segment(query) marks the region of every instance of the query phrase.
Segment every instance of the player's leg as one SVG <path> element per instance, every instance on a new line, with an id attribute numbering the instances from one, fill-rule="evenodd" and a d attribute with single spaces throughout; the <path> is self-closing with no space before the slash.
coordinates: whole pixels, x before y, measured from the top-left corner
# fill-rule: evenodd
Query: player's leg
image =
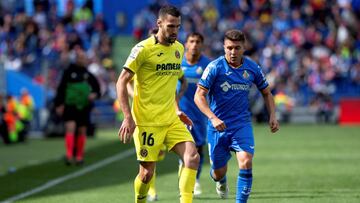
<path id="1" fill-rule="evenodd" d="M 193 195 L 193 191 L 196 179 L 196 174 L 199 162 L 199 157 L 194 143 L 193 142 L 185 141 L 187 142 L 182 142 L 175 145 L 172 149 L 182 160 L 183 164 L 179 179 L 180 199 L 180 203 L 188 203 L 192 202 Z"/>
<path id="2" fill-rule="evenodd" d="M 65 142 L 65 146 L 66 152 L 65 163 L 66 165 L 70 165 L 73 159 L 74 154 L 75 140 L 75 134 L 76 124 L 74 120 L 67 120 L 69 121 L 65 121 L 65 138 L 64 136 Z"/>
<path id="3" fill-rule="evenodd" d="M 134 143 L 136 148 L 137 159 L 140 163 L 139 173 L 134 182 L 135 196 L 135 202 L 146 202 L 146 199 L 153 175 L 155 171 L 155 162 L 158 161 L 160 151 L 163 145 L 164 140 L 166 131 L 167 128 L 161 127 L 157 127 L 137 126 L 133 134 Z"/>
<path id="4" fill-rule="evenodd" d="M 237 181 L 236 203 L 243 203 L 247 202 L 247 200 L 250 194 L 252 185 L 252 162 L 254 151 L 254 140 L 252 128 L 251 123 L 242 125 L 242 127 L 235 131 L 233 137 L 233 143 L 231 147 L 236 151 L 237 162 L 238 160 L 239 171 Z"/>
<path id="5" fill-rule="evenodd" d="M 202 192 L 200 182 L 200 177 L 204 160 L 203 146 L 206 144 L 207 122 L 205 120 L 203 121 L 197 120 L 193 120 L 194 124 L 195 127 L 190 130 L 192 131 L 190 131 L 194 139 L 197 149 L 197 151 L 200 157 L 199 167 L 198 168 L 196 176 L 196 181 L 194 189 L 194 195 L 197 196 L 201 194 Z"/>
<path id="6" fill-rule="evenodd" d="M 236 201 L 238 203 L 243 203 L 247 202 L 247 200 L 250 194 L 252 185 L 252 161 L 253 155 L 247 152 L 243 151 L 239 152 L 237 152 L 236 155 L 238 162 L 239 168 L 239 172 L 237 180 L 237 184 Z"/>
<path id="7" fill-rule="evenodd" d="M 153 177 L 150 182 L 150 185 L 148 193 L 148 201 L 157 201 L 158 199 L 156 188 L 156 177 L 157 173 L 156 172 L 156 167 L 154 171 Z M 165 157 L 165 152 L 166 148 L 165 144 L 160 151 L 158 157 L 158 161 L 162 161 Z"/>
<path id="8" fill-rule="evenodd" d="M 84 152 L 87 136 L 87 127 L 89 126 L 90 120 L 90 113 L 91 109 L 89 108 L 82 109 L 84 110 L 79 111 L 76 117 L 77 133 L 75 144 L 76 148 L 76 157 L 75 155 L 76 160 L 76 164 L 80 165 L 83 164 L 84 156 Z"/>
<path id="9" fill-rule="evenodd" d="M 65 105 L 63 116 L 65 131 L 65 137 L 64 135 L 65 143 L 65 147 L 66 151 L 65 162 L 66 165 L 70 165 L 72 163 L 74 155 L 75 141 L 76 121 L 76 116 L 78 113 L 75 107 Z"/>
<path id="10" fill-rule="evenodd" d="M 79 126 L 78 129 L 78 135 L 76 137 L 76 144 L 75 142 L 76 150 L 76 154 L 75 158 L 76 164 L 80 165 L 83 164 L 84 156 L 84 150 L 86 142 L 87 137 L 86 133 L 87 131 L 87 127 L 85 126 Z"/>
<path id="11" fill-rule="evenodd" d="M 170 125 L 164 142 L 167 148 L 179 155 L 183 163 L 183 167 L 180 173 L 179 179 L 180 201 L 182 203 L 191 203 L 193 198 L 193 191 L 195 183 L 197 170 L 199 162 L 199 157 L 193 138 L 189 132 L 180 120 L 176 120 L 171 126 Z"/>
<path id="12" fill-rule="evenodd" d="M 135 203 L 145 203 L 148 192 L 150 185 L 151 180 L 153 176 L 155 169 L 155 162 L 140 162 L 139 167 L 139 172 L 135 179 L 134 183 L 135 199 Z"/>
<path id="13" fill-rule="evenodd" d="M 208 129 L 208 140 L 209 156 L 211 163 L 210 177 L 216 182 L 216 191 L 220 198 L 224 199 L 228 197 L 228 191 L 229 191 L 228 187 L 226 174 L 227 170 L 227 163 L 231 156 L 229 148 L 229 143 L 228 134 L 224 132 L 213 131 L 213 130 Z"/>

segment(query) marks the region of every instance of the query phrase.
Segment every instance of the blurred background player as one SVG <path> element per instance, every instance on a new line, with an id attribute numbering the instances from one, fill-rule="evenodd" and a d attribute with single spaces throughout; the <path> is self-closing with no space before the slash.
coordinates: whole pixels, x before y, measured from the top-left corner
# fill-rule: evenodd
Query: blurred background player
<path id="1" fill-rule="evenodd" d="M 194 122 L 194 127 L 190 129 L 190 131 L 195 141 L 196 146 L 200 157 L 200 161 L 199 166 L 196 177 L 196 181 L 194 189 L 194 196 L 202 194 L 200 183 L 200 176 L 204 160 L 203 147 L 206 143 L 207 118 L 203 115 L 194 102 L 194 97 L 196 90 L 198 82 L 204 70 L 210 61 L 207 57 L 202 54 L 202 50 L 204 41 L 204 37 L 200 33 L 194 32 L 187 35 L 185 43 L 185 52 L 184 57 L 182 63 L 182 70 L 184 71 L 184 75 L 188 83 L 186 90 L 181 88 L 178 94 L 178 99 L 180 98 L 179 106 L 190 118 Z"/>
<path id="2" fill-rule="evenodd" d="M 90 113 L 95 99 L 100 97 L 100 88 L 96 78 L 87 70 L 88 61 L 84 51 L 78 44 L 75 50 L 75 57 L 76 55 L 75 63 L 71 63 L 68 68 L 64 72 L 61 81 L 58 87 L 55 102 L 56 110 L 59 115 L 62 115 L 65 123 L 65 141 L 66 153 L 65 162 L 68 166 L 73 162 L 74 156 L 74 149 L 76 149 L 75 162 L 78 165 L 83 163 L 84 149 L 87 136 L 86 133 L 90 118 Z"/>
<path id="3" fill-rule="evenodd" d="M 227 163 L 231 156 L 230 152 L 235 151 L 239 168 L 239 172 L 237 182 L 236 203 L 246 203 L 251 191 L 252 181 L 252 162 L 255 146 L 251 120 L 251 115 L 248 98 L 250 87 L 255 84 L 263 96 L 269 115 L 269 125 L 272 133 L 276 132 L 279 128 L 279 124 L 276 118 L 274 100 L 268 84 L 259 65 L 247 57 L 242 56 L 245 50 L 246 41 L 245 36 L 240 30 L 230 30 L 225 33 L 224 44 L 225 55 L 216 59 L 209 64 L 203 74 L 199 82 L 195 97 L 195 102 L 201 111 L 208 117 L 209 121 L 208 139 L 209 143 L 209 151 L 212 167 L 210 174 L 213 179 L 216 183 L 216 191 L 221 198 L 228 198 L 228 187 L 226 177 L 227 167 Z M 209 94 L 210 107 L 205 97 Z"/>

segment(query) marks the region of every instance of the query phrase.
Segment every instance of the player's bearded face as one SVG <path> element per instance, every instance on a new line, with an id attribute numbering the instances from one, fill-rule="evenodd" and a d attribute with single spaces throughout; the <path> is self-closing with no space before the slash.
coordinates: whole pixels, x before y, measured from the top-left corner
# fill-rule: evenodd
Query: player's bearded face
<path id="1" fill-rule="evenodd" d="M 229 39 L 225 39 L 224 44 L 225 57 L 229 64 L 233 66 L 233 67 L 237 67 L 241 65 L 241 62 L 243 54 L 245 50 L 245 44 L 244 42 L 228 40 Z"/>
<path id="2" fill-rule="evenodd" d="M 180 17 L 175 17 L 171 15 L 167 15 L 159 20 L 159 27 L 162 35 L 167 43 L 173 43 L 176 41 L 180 26 L 180 21 L 181 21 Z"/>

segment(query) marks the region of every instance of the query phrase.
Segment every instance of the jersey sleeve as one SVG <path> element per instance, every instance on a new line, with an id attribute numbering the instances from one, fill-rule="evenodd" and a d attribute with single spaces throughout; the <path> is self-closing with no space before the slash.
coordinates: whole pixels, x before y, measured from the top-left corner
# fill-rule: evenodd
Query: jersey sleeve
<path id="1" fill-rule="evenodd" d="M 216 75 L 216 64 L 212 63 L 210 63 L 206 68 L 203 73 L 201 78 L 200 79 L 198 85 L 209 90 L 214 82 Z"/>
<path id="2" fill-rule="evenodd" d="M 261 71 L 261 67 L 258 65 L 256 69 L 256 73 L 255 80 L 254 82 L 259 90 L 261 90 L 265 89 L 269 85 L 262 70 Z"/>
<path id="3" fill-rule="evenodd" d="M 139 44 L 136 45 L 136 46 L 132 48 L 131 52 L 126 61 L 124 67 L 130 70 L 135 73 L 137 72 L 139 68 L 143 63 L 146 58 L 146 51 L 143 45 Z"/>

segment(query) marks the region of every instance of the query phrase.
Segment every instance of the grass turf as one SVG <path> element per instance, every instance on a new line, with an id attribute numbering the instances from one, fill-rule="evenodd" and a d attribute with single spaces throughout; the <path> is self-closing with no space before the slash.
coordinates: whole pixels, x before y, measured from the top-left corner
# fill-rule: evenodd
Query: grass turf
<path id="1" fill-rule="evenodd" d="M 291 125 L 282 127 L 279 133 L 271 136 L 267 127 L 260 125 L 255 127 L 256 150 L 254 161 L 254 179 L 252 192 L 249 202 L 360 202 L 360 140 L 359 127 L 348 127 L 313 125 L 303 126 Z M 0 177 L 0 201 L 27 191 L 44 184 L 48 181 L 83 169 L 108 157 L 130 148 L 134 144 L 126 145 L 120 144 L 116 135 L 116 129 L 112 130 L 101 130 L 95 138 L 89 140 L 87 144 L 86 161 L 85 165 L 80 167 L 73 166 L 67 167 L 62 163 L 63 143 L 61 139 L 30 140 L 27 144 L 6 147 L 0 144 L 0 161 L 2 173 Z M 112 163 L 82 176 L 72 179 L 21 200 L 21 202 L 133 202 L 133 181 L 138 169 L 134 154 L 129 157 Z M 159 163 L 158 168 L 157 188 L 160 202 L 178 202 L 177 171 L 177 157 L 171 153 L 166 156 L 165 160 Z M 203 194 L 193 202 L 201 202 L 234 202 L 236 178 L 238 171 L 236 162 L 234 158 L 230 160 L 229 165 L 228 179 L 230 188 L 230 200 L 219 200 L 215 191 L 214 184 L 210 179 L 208 173 L 209 169 L 208 158 L 206 159 L 201 178 Z M 11 166 L 16 166 L 17 170 L 13 173 L 5 173 L 6 169 Z"/>

